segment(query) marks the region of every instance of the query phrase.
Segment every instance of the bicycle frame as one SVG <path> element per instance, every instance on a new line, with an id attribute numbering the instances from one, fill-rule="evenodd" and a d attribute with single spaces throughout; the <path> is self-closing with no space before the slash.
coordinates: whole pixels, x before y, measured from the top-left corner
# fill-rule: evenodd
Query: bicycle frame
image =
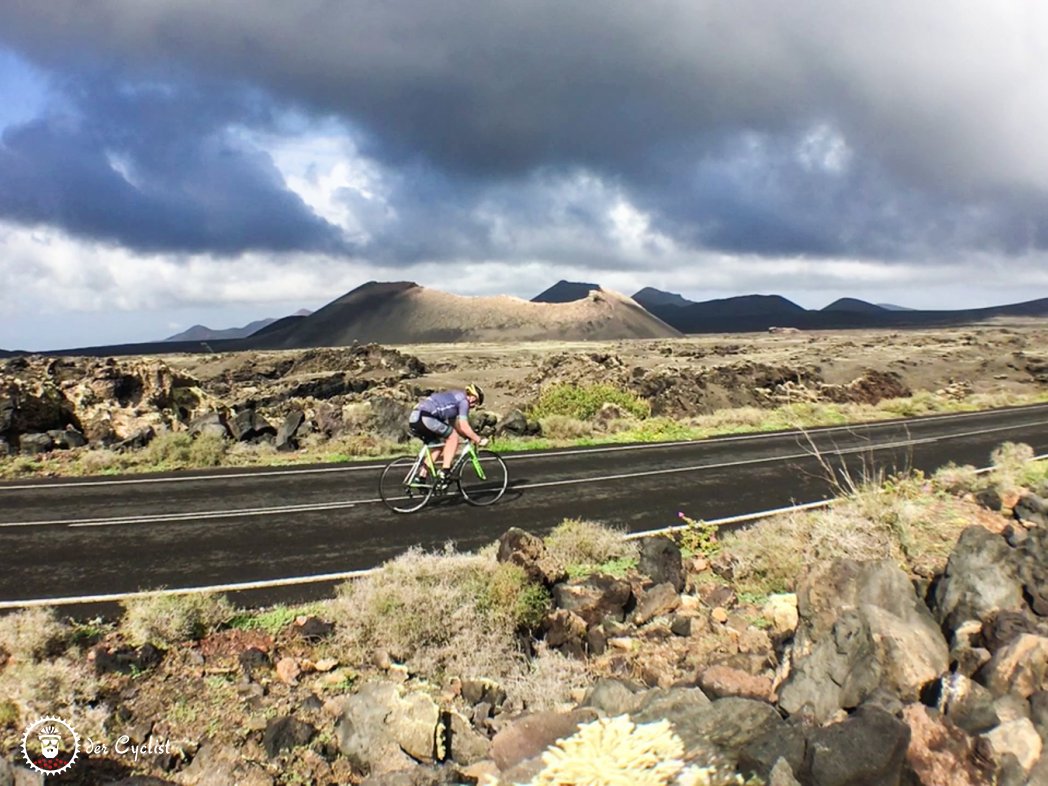
<path id="1" fill-rule="evenodd" d="M 455 487 L 468 504 L 481 507 L 493 504 L 505 493 L 508 483 L 508 471 L 504 461 L 493 451 L 478 450 L 472 442 L 466 442 L 456 454 L 445 479 L 439 483 L 437 465 L 431 454 L 434 449 L 442 447 L 447 443 L 428 444 L 421 446 L 415 456 L 405 455 L 390 462 L 384 467 L 379 480 L 379 493 L 383 503 L 399 514 L 414 512 L 425 506 L 432 496 L 444 496 L 449 487 Z"/>
<path id="2" fill-rule="evenodd" d="M 419 481 L 418 474 L 424 464 L 427 469 L 429 478 L 436 478 L 437 470 L 432 457 L 432 449 L 441 448 L 447 443 L 442 442 L 433 444 L 423 444 L 420 448 L 418 456 L 409 473 L 406 483 L 411 484 Z M 481 463 L 478 459 L 474 442 L 466 441 L 458 452 L 448 472 L 448 477 L 456 476 L 464 464 L 467 458 L 471 461 L 479 479 L 486 479 Z"/>

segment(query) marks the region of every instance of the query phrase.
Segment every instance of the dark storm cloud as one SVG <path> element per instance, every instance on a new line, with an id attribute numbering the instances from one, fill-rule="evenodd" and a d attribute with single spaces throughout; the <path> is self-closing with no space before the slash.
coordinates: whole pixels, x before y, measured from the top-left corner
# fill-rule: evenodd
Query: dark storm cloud
<path id="1" fill-rule="evenodd" d="M 337 115 L 361 130 L 360 148 L 393 172 L 424 173 L 393 186 L 391 201 L 399 220 L 372 230 L 372 252 L 404 261 L 435 254 L 511 254 L 478 208 L 504 201 L 507 182 L 523 188 L 515 218 L 556 224 L 545 205 L 522 202 L 549 196 L 532 181 L 536 172 L 589 170 L 621 190 L 665 232 L 685 246 L 767 255 L 868 255 L 891 260 L 968 249 L 1016 253 L 1045 247 L 1043 210 L 1048 183 L 1048 145 L 1034 129 L 1043 128 L 1044 46 L 1036 5 L 1021 2 L 911 3 L 894 0 L 857 6 L 822 0 L 734 0 L 574 3 L 552 0 L 412 2 L 208 0 L 103 0 L 86 7 L 76 0 L 20 1 L 0 11 L 0 40 L 58 73 L 104 63 L 130 81 L 153 79 L 165 66 L 216 82 L 251 84 L 276 101 L 318 115 Z M 245 149 L 220 154 L 217 125 L 178 160 L 198 178 L 221 160 L 239 180 L 210 211 L 233 237 L 252 235 L 233 207 L 235 193 L 250 193 L 262 216 L 295 200 L 280 189 L 275 172 Z M 189 210 L 189 179 L 169 162 L 152 167 L 153 205 L 170 200 Z M 89 176 L 108 182 L 112 200 L 129 208 L 139 197 L 104 172 L 101 142 L 78 133 L 69 140 L 88 155 Z M 292 228 L 271 246 L 303 237 L 321 246 L 331 238 L 301 205 L 290 211 Z M 805 156 L 806 137 L 823 126 L 848 149 L 847 161 Z M 137 125 L 126 112 L 102 119 L 85 104 L 93 124 Z M 578 203 L 578 226 L 604 232 L 603 222 Z M 26 167 L 37 165 L 29 138 L 19 138 Z M 29 170 L 22 184 L 35 194 L 36 175 Z"/>
<path id="2" fill-rule="evenodd" d="M 21 223 L 57 225 L 75 235 L 118 243 L 140 251 L 211 251 L 226 255 L 254 249 L 344 251 L 339 230 L 313 215 L 299 197 L 288 190 L 269 157 L 243 144 L 223 128 L 231 120 L 265 122 L 265 112 L 252 107 L 252 98 L 237 91 L 191 87 L 168 81 L 163 84 L 121 84 L 108 73 L 66 81 L 64 93 L 73 103 L 64 110 L 6 129 L 0 140 L 0 214 Z"/>

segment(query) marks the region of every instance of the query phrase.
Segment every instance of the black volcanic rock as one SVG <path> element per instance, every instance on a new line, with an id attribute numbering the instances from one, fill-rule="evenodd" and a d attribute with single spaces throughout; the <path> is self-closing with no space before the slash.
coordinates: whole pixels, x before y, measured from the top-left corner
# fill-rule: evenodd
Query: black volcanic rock
<path id="1" fill-rule="evenodd" d="M 837 299 L 823 308 L 822 311 L 842 311 L 856 313 L 880 313 L 886 310 L 885 308 L 859 299 L 846 297 Z"/>
<path id="2" fill-rule="evenodd" d="M 561 280 L 551 287 L 532 298 L 532 302 L 556 303 L 563 303 L 581 300 L 587 297 L 590 291 L 601 289 L 598 284 L 578 282 L 572 282 Z"/>
<path id="3" fill-rule="evenodd" d="M 676 293 L 672 293 L 664 291 L 651 287 L 645 287 L 634 294 L 631 298 L 646 308 L 650 306 L 686 306 L 694 304 L 695 301 L 689 300 Z"/>

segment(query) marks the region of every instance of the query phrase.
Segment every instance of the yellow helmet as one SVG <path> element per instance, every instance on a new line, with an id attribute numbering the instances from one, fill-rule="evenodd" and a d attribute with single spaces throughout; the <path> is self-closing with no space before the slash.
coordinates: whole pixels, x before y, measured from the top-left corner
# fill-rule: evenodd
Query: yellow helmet
<path id="1" fill-rule="evenodd" d="M 466 386 L 465 390 L 466 394 L 475 398 L 477 405 L 482 405 L 484 401 L 484 392 L 482 388 L 475 383 L 471 383 Z"/>

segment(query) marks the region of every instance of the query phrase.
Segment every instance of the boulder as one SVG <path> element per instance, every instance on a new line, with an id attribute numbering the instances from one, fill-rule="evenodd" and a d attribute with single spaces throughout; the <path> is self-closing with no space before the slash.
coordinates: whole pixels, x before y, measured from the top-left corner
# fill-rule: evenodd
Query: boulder
<path id="1" fill-rule="evenodd" d="M 357 770 L 376 774 L 406 769 L 414 763 L 403 751 L 386 726 L 386 720 L 393 715 L 400 703 L 399 691 L 396 685 L 386 682 L 367 683 L 357 692 L 346 699 L 340 719 L 336 727 L 339 750 Z"/>
<path id="2" fill-rule="evenodd" d="M 49 431 L 47 435 L 51 437 L 55 448 L 60 449 L 71 449 L 85 446 L 88 440 L 78 431 L 68 426 L 66 429 Z"/>
<path id="3" fill-rule="evenodd" d="M 680 549 L 674 541 L 667 537 L 658 536 L 642 539 L 640 546 L 640 552 L 637 568 L 638 572 L 651 578 L 655 584 L 668 583 L 679 593 L 684 590 L 685 576 Z"/>
<path id="4" fill-rule="evenodd" d="M 530 714 L 514 721 L 499 731 L 491 741 L 491 756 L 500 770 L 505 771 L 540 754 L 550 745 L 561 739 L 575 734 L 581 724 L 588 723 L 597 718 L 595 710 L 588 708 L 581 708 L 567 712 L 542 712 Z"/>
<path id="5" fill-rule="evenodd" d="M 988 743 L 1000 762 L 1009 755 L 1015 757 L 1025 773 L 1029 773 L 1040 757 L 1044 746 L 1040 736 L 1030 719 L 1023 717 L 1002 723 L 980 737 Z"/>
<path id="6" fill-rule="evenodd" d="M 231 435 L 235 441 L 256 441 L 270 437 L 275 437 L 277 432 L 275 428 L 253 408 L 245 408 L 236 413 L 228 425 Z"/>
<path id="7" fill-rule="evenodd" d="M 431 697 L 422 693 L 412 693 L 394 704 L 393 711 L 385 720 L 388 733 L 404 752 L 416 760 L 425 763 L 431 763 L 444 760 L 446 753 L 444 745 L 444 730 L 439 709 Z"/>
<path id="8" fill-rule="evenodd" d="M 156 437 L 156 431 L 150 426 L 136 430 L 136 431 L 126 438 L 115 443 L 113 447 L 119 450 L 135 450 L 143 448 Z"/>
<path id="9" fill-rule="evenodd" d="M 954 673 L 943 678 L 942 695 L 940 704 L 945 717 L 953 724 L 970 735 L 975 735 L 989 730 L 998 725 L 1000 721 L 994 706 L 994 698 L 988 689 L 962 674 Z"/>
<path id="10" fill-rule="evenodd" d="M 408 441 L 409 437 L 406 426 L 412 405 L 387 397 L 374 397 L 369 400 L 370 410 L 370 416 L 368 420 L 368 430 L 380 438 L 400 442 Z"/>
<path id="11" fill-rule="evenodd" d="M 276 450 L 283 451 L 295 450 L 298 446 L 296 436 L 305 419 L 304 414 L 301 410 L 295 409 L 287 414 L 277 431 L 275 442 Z"/>
<path id="12" fill-rule="evenodd" d="M 787 772 L 791 778 L 804 771 L 807 744 L 804 726 L 787 720 L 783 725 L 770 724 L 765 732 L 748 741 L 740 748 L 737 769 L 746 776 L 754 775 L 769 782 L 769 786 L 776 770 L 780 771 L 778 777 L 783 778 Z"/>
<path id="13" fill-rule="evenodd" d="M 272 786 L 273 780 L 261 766 L 245 760 L 240 750 L 228 744 L 205 742 L 194 756 L 192 762 L 180 774 L 180 781 L 187 786 L 227 786 L 234 783 L 240 786 Z"/>
<path id="14" fill-rule="evenodd" d="M 678 591 L 671 582 L 658 584 L 646 591 L 642 591 L 637 599 L 632 619 L 635 625 L 643 625 L 657 617 L 666 615 L 674 611 L 680 605 L 681 599 Z"/>
<path id="15" fill-rule="evenodd" d="M 549 555 L 542 539 L 513 526 L 498 539 L 497 562 L 514 564 L 522 567 L 530 580 L 550 586 L 563 579 L 566 575 L 564 568 L 557 565 Z"/>
<path id="16" fill-rule="evenodd" d="M 507 698 L 506 690 L 496 682 L 486 679 L 464 679 L 461 683 L 461 694 L 463 699 L 470 704 L 474 705 L 486 703 L 491 707 L 500 707 Z"/>
<path id="17" fill-rule="evenodd" d="M 444 723 L 446 731 L 446 757 L 457 764 L 467 766 L 487 758 L 491 750 L 491 741 L 484 735 L 478 732 L 467 719 L 458 713 L 454 711 L 447 713 Z"/>
<path id="18" fill-rule="evenodd" d="M 734 697 L 717 699 L 711 702 L 698 688 L 672 688 L 668 689 L 655 689 L 640 695 L 631 718 L 638 723 L 665 719 L 670 721 L 684 745 L 686 759 L 697 761 L 716 761 L 732 767 L 737 765 L 749 745 L 767 736 L 781 734 L 786 724 L 775 708 L 766 702 Z"/>
<path id="19" fill-rule="evenodd" d="M 20 452 L 24 455 L 35 455 L 51 451 L 55 446 L 52 438 L 49 433 L 26 433 L 21 435 L 19 442 L 19 446 Z"/>
<path id="20" fill-rule="evenodd" d="M 1041 527 L 1048 527 L 1048 501 L 1033 493 L 1027 493 L 1020 498 L 1013 508 L 1013 517 L 1028 527 L 1036 526 Z"/>
<path id="21" fill-rule="evenodd" d="M 841 709 L 855 709 L 877 692 L 884 692 L 903 702 L 917 701 L 926 685 L 937 680 L 949 666 L 949 651 L 938 625 L 915 592 L 908 578 L 894 562 L 885 560 L 861 563 L 850 560 L 837 560 L 825 570 L 810 573 L 802 580 L 798 593 L 800 621 L 794 644 L 792 672 L 779 689 L 780 705 L 790 715 L 802 712 L 825 724 Z"/>
<path id="22" fill-rule="evenodd" d="M 817 786 L 899 786 L 902 782 L 902 776 L 911 734 L 909 726 L 881 709 L 863 707 L 841 722 L 815 729 L 808 735 L 807 779 L 802 776 L 801 781 Z"/>
<path id="23" fill-rule="evenodd" d="M 262 743 L 267 755 L 271 759 L 275 758 L 282 752 L 291 750 L 296 747 L 308 744 L 316 734 L 316 729 L 312 725 L 289 716 L 282 716 L 269 721 L 264 731 Z"/>
<path id="24" fill-rule="evenodd" d="M 544 639 L 547 645 L 566 654 L 581 658 L 585 653 L 586 647 L 587 626 L 585 621 L 575 613 L 564 609 L 554 609 L 546 618 L 543 623 Z"/>
<path id="25" fill-rule="evenodd" d="M 792 637 L 799 623 L 799 617 L 797 597 L 795 593 L 781 593 L 769 595 L 761 610 L 761 616 L 770 622 L 769 634 L 777 640 L 784 640 Z"/>
<path id="26" fill-rule="evenodd" d="M 954 786 L 980 786 L 993 781 L 993 773 L 976 753 L 973 739 L 933 710 L 921 704 L 911 704 L 904 708 L 902 717 L 910 730 L 910 741 L 906 756 L 907 763 L 923 784 L 950 784 Z"/>
<path id="27" fill-rule="evenodd" d="M 984 620 L 999 610 L 1023 610 L 1022 587 L 1015 558 L 1004 539 L 980 526 L 972 526 L 963 531 L 949 558 L 944 575 L 935 588 L 932 610 L 938 620 L 952 631 L 968 620 Z"/>
<path id="28" fill-rule="evenodd" d="M 506 433 L 514 435 L 521 436 L 528 434 L 528 422 L 526 416 L 519 410 L 512 410 L 499 420 L 495 433 L 502 434 Z"/>
<path id="29" fill-rule="evenodd" d="M 767 677 L 752 675 L 745 671 L 722 665 L 713 665 L 704 669 L 699 676 L 698 684 L 705 694 L 713 698 L 740 697 L 768 702 L 772 701 L 773 687 L 771 679 Z"/>
<path id="30" fill-rule="evenodd" d="M 1040 691 L 1048 690 L 1048 638 L 1027 633 L 1024 633 L 996 652 L 993 657 L 980 674 L 981 679 L 990 691 L 997 696 L 1009 693 L 1020 696 L 1025 699 Z"/>
<path id="31" fill-rule="evenodd" d="M 370 775 L 361 782 L 359 786 L 453 786 L 462 782 L 458 772 L 452 768 L 440 766 L 413 766 L 408 769 Z"/>
<path id="32" fill-rule="evenodd" d="M 555 607 L 572 611 L 584 620 L 588 626 L 600 624 L 606 617 L 621 622 L 624 618 L 625 608 L 632 598 L 632 588 L 628 581 L 603 574 L 594 574 L 587 577 L 556 584 L 552 591 Z"/>
<path id="33" fill-rule="evenodd" d="M 587 691 L 580 706 L 595 708 L 610 717 L 630 713 L 636 700 L 635 689 L 627 683 L 616 679 L 600 678 Z"/>
<path id="34" fill-rule="evenodd" d="M 188 425 L 188 433 L 193 437 L 204 435 L 212 435 L 225 438 L 229 436 L 229 432 L 224 419 L 220 413 L 216 412 L 208 412 L 198 416 L 190 421 Z"/>

